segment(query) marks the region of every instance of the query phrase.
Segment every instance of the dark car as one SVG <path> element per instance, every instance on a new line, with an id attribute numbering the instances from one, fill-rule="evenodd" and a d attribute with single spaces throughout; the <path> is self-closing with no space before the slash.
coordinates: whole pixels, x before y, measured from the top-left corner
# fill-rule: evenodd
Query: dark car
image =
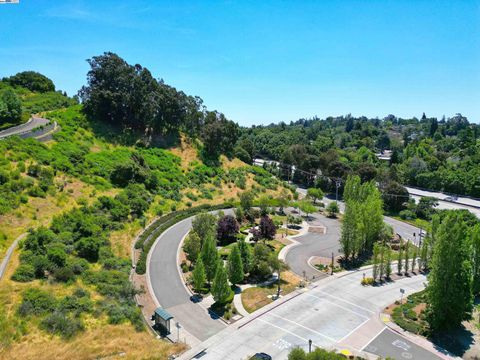
<path id="1" fill-rule="evenodd" d="M 248 360 L 272 360 L 272 357 L 269 355 L 265 353 L 257 353 Z"/>

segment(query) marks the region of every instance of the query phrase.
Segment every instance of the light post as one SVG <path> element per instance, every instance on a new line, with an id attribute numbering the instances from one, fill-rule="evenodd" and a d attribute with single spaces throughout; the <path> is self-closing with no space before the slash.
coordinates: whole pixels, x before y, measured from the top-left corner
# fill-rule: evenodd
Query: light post
<path id="1" fill-rule="evenodd" d="M 308 340 L 309 348 L 309 353 L 311 353 L 312 344 L 312 340 L 310 339 Z"/>
<path id="2" fill-rule="evenodd" d="M 341 185 L 341 181 L 342 180 L 338 179 L 335 181 L 336 189 L 336 201 L 338 205 L 338 190 Z"/>

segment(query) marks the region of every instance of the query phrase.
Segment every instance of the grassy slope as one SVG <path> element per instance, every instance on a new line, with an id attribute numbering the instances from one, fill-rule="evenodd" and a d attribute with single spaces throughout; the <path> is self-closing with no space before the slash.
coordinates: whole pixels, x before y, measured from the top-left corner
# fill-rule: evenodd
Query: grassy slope
<path id="1" fill-rule="evenodd" d="M 105 316 L 96 317 L 88 314 L 84 314 L 85 331 L 71 340 L 67 341 L 48 334 L 38 328 L 38 319 L 32 318 L 22 320 L 16 314 L 23 290 L 32 286 L 40 288 L 58 296 L 69 295 L 76 284 L 60 284 L 46 280 L 37 280 L 27 283 L 18 283 L 9 279 L 19 263 L 19 250 L 12 258 L 7 274 L 0 282 L 0 342 L 0 358 L 88 358 L 101 357 L 125 352 L 128 358 L 166 358 L 167 354 L 178 352 L 179 348 L 168 343 L 156 340 L 147 332 L 136 332 L 131 324 L 109 325 Z M 0 245 L 0 257 L 3 257 L 6 248 L 16 237 L 30 228 L 48 224 L 54 216 L 86 202 L 91 203 L 100 195 L 113 195 L 119 192 L 118 188 L 106 186 L 96 186 L 91 177 L 82 178 L 61 172 L 56 172 L 55 181 L 66 181 L 65 191 L 52 193 L 45 198 L 28 197 L 28 202 L 0 217 L 0 228 L 7 238 Z M 146 223 L 156 215 L 160 207 L 166 213 L 174 203 L 178 209 L 188 206 L 187 203 L 194 205 L 205 203 L 219 203 L 231 198 L 235 198 L 241 190 L 231 181 L 222 180 L 219 189 L 210 183 L 182 188 L 182 193 L 200 195 L 195 201 L 185 197 L 180 201 L 166 200 L 160 195 L 156 195 L 146 215 Z M 98 136 L 87 127 L 79 127 L 70 135 L 83 145 L 88 145 L 89 155 L 112 151 L 132 150 L 132 147 L 115 144 Z M 141 223 L 137 220 L 127 224 L 123 229 L 112 232 L 110 239 L 112 249 L 117 256 L 129 258 L 132 240 L 142 229 Z M 180 158 L 181 171 L 186 174 L 198 168 L 201 164 L 194 146 L 183 139 L 180 145 L 170 151 Z M 72 115 L 77 116 L 79 108 L 76 107 L 65 112 L 65 118 L 56 114 L 60 123 L 66 131 L 71 131 L 71 124 L 64 120 Z M 222 158 L 222 166 L 225 171 L 246 167 L 241 161 Z M 89 290 L 93 299 L 102 299 L 93 287 L 83 284 L 79 278 L 75 283 Z M 260 186 L 255 182 L 253 174 L 247 174 L 246 189 Z M 212 199 L 202 197 L 200 192 L 206 188 Z M 18 162 L 11 153 L 12 159 L 9 164 L 13 169 Z M 51 149 L 58 145 L 58 141 L 53 141 L 46 145 Z M 25 160 L 26 165 L 34 161 L 32 157 Z M 268 190 L 267 193 L 272 194 L 278 191 Z M 21 177 L 28 176 L 22 172 Z M 6 153 L 7 161 L 10 154 Z"/>

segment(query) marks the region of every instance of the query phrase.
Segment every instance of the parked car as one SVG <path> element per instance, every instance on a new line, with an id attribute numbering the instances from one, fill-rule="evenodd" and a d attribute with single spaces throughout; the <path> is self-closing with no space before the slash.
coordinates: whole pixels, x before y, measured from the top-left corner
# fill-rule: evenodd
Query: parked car
<path id="1" fill-rule="evenodd" d="M 263 353 L 257 353 L 248 360 L 272 360 L 272 358 L 271 356 L 267 354 L 262 352 Z"/>

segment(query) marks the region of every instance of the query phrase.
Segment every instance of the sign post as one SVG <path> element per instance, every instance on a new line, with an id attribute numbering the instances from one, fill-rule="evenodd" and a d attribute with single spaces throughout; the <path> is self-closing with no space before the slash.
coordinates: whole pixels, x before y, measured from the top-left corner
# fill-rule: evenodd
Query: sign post
<path id="1" fill-rule="evenodd" d="M 177 323 L 175 324 L 177 329 L 177 344 L 179 341 L 179 333 L 181 326 L 179 322 L 175 322 Z"/>

